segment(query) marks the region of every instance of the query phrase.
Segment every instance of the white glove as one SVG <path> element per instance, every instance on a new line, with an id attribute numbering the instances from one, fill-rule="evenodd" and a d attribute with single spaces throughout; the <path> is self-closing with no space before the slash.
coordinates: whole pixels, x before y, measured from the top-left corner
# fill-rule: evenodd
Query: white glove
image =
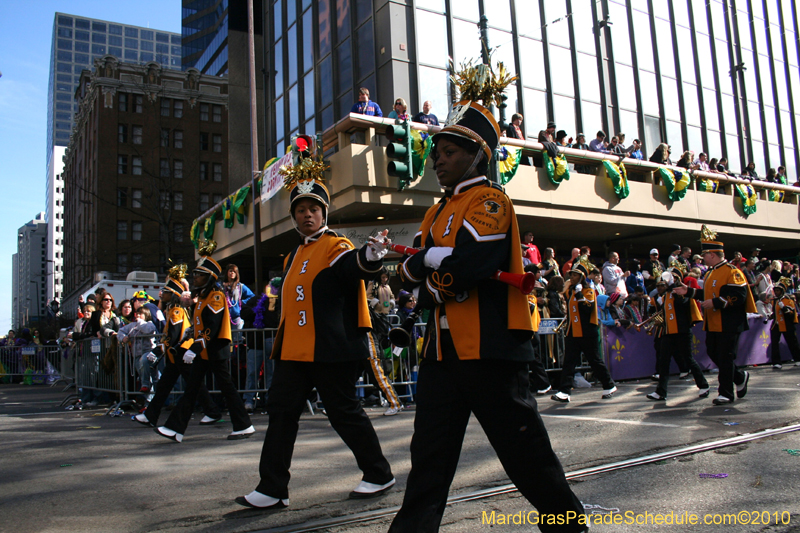
<path id="1" fill-rule="evenodd" d="M 578 284 L 576 284 L 574 288 L 575 290 L 575 292 L 582 292 L 582 286 L 579 282 Z"/>
<path id="2" fill-rule="evenodd" d="M 659 296 L 656 301 L 657 301 L 658 305 L 663 305 L 663 297 Z"/>
<path id="3" fill-rule="evenodd" d="M 366 252 L 366 257 L 368 261 L 373 262 L 380 261 L 388 252 L 388 247 L 386 246 L 387 240 L 388 230 L 386 230 L 373 237 L 369 237 Z"/>
<path id="4" fill-rule="evenodd" d="M 152 352 L 149 352 L 146 357 L 147 357 L 147 360 L 152 363 L 156 361 L 157 360 L 157 356 Z"/>
<path id="5" fill-rule="evenodd" d="M 190 349 L 185 352 L 183 359 L 184 363 L 188 364 L 192 364 L 194 359 L 197 355 Z"/>
<path id="6" fill-rule="evenodd" d="M 370 300 L 370 307 L 375 307 L 377 304 L 378 306 L 379 301 L 377 298 L 374 298 Z"/>
<path id="7" fill-rule="evenodd" d="M 423 262 L 424 265 L 435 270 L 439 269 L 442 261 L 447 257 L 451 255 L 453 251 L 453 247 L 433 247 L 426 250 Z"/>

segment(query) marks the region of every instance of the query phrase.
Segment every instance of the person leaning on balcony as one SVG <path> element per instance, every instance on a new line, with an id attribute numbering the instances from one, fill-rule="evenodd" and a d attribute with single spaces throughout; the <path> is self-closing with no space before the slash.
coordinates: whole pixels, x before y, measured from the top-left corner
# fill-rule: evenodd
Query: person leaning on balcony
<path id="1" fill-rule="evenodd" d="M 536 140 L 541 143 L 546 142 L 555 142 L 556 124 L 553 122 L 548 122 L 546 129 L 540 131 Z"/>
<path id="2" fill-rule="evenodd" d="M 605 140 L 606 134 L 601 130 L 596 133 L 596 138 L 589 143 L 589 150 L 591 151 L 603 153 L 610 153 L 610 150 L 608 148 L 608 144 Z"/>
<path id="3" fill-rule="evenodd" d="M 360 114 L 372 116 L 383 117 L 381 109 L 377 103 L 370 100 L 370 94 L 369 89 L 363 87 L 359 89 L 358 101 L 351 108 L 350 112 Z"/>
<path id="4" fill-rule="evenodd" d="M 423 109 L 413 117 L 412 121 L 429 125 L 434 125 L 438 126 L 439 122 L 438 117 L 432 113 L 432 105 L 431 101 L 425 101 L 423 104 Z"/>
<path id="5" fill-rule="evenodd" d="M 742 176 L 745 177 L 756 180 L 760 179 L 759 178 L 755 168 L 755 163 L 752 161 L 750 161 L 747 166 L 745 170 L 742 172 Z"/>
<path id="6" fill-rule="evenodd" d="M 388 118 L 393 119 L 408 120 L 409 116 L 408 111 L 408 106 L 406 102 L 403 98 L 397 98 L 394 103 L 393 110 L 389 113 Z"/>
<path id="7" fill-rule="evenodd" d="M 527 139 L 526 138 L 522 125 L 524 119 L 523 115 L 519 113 L 512 114 L 511 124 L 507 126 L 505 133 L 508 138 L 513 138 L 523 140 Z M 520 159 L 520 164 L 531 166 L 530 158 L 523 155 Z"/>
<path id="8" fill-rule="evenodd" d="M 717 165 L 717 171 L 726 174 L 730 174 L 729 170 L 728 169 L 728 162 L 727 158 L 723 157 L 721 157 Z"/>
<path id="9" fill-rule="evenodd" d="M 693 162 L 694 165 L 696 165 L 697 170 L 708 172 L 709 170 L 709 166 L 708 157 L 706 153 L 700 152 L 698 156 L 698 159 Z"/>
<path id="10" fill-rule="evenodd" d="M 678 161 L 675 166 L 689 170 L 696 170 L 697 168 L 694 162 L 694 152 L 688 150 L 683 153 Z"/>
<path id="11" fill-rule="evenodd" d="M 775 168 L 769 168 L 766 175 L 765 180 L 766 181 L 770 183 L 780 183 L 777 179 L 777 173 Z"/>
<path id="12" fill-rule="evenodd" d="M 609 145 L 608 148 L 610 152 L 616 155 L 625 156 L 626 152 L 625 148 L 621 145 L 617 136 L 613 136 Z"/>
<path id="13" fill-rule="evenodd" d="M 578 150 L 585 150 L 590 151 L 590 146 L 586 142 L 585 133 L 578 133 L 574 142 L 568 145 L 568 147 Z M 591 174 L 593 173 L 593 167 L 588 165 L 581 165 L 575 164 L 575 171 L 580 173 Z"/>
<path id="14" fill-rule="evenodd" d="M 567 147 L 568 145 L 567 136 L 567 132 L 564 130 L 559 130 L 556 134 L 556 144 L 560 146 Z"/>
<path id="15" fill-rule="evenodd" d="M 650 157 L 649 161 L 662 165 L 671 165 L 673 164 L 670 158 L 671 150 L 670 146 L 665 143 L 661 143 Z"/>
<path id="16" fill-rule="evenodd" d="M 632 145 L 628 149 L 628 157 L 633 158 L 639 160 L 643 160 L 644 156 L 642 151 L 642 147 L 641 143 L 639 139 L 634 139 Z"/>

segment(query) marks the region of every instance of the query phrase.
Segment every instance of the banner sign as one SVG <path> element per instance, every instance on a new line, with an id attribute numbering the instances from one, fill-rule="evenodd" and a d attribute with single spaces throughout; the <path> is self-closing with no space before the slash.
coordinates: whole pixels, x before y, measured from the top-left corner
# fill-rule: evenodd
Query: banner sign
<path id="1" fill-rule="evenodd" d="M 281 166 L 292 167 L 292 154 L 290 151 L 263 171 L 265 172 L 262 179 L 261 196 L 261 200 L 262 204 L 272 198 L 283 186 L 283 178 L 279 173 Z"/>

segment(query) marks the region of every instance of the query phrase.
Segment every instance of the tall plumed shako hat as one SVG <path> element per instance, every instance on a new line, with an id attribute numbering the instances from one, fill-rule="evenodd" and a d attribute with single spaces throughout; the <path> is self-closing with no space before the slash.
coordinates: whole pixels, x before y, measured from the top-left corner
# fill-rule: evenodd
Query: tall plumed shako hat
<path id="1" fill-rule="evenodd" d="M 572 267 L 569 273 L 578 273 L 585 279 L 587 278 L 590 272 L 594 267 L 589 260 L 587 255 L 581 255 L 578 260 L 574 262 Z"/>
<path id="2" fill-rule="evenodd" d="M 201 241 L 198 252 L 201 257 L 197 265 L 194 270 L 194 272 L 200 272 L 209 274 L 213 279 L 219 279 L 222 273 L 222 267 L 210 256 L 216 249 L 216 241 Z"/>
<path id="3" fill-rule="evenodd" d="M 491 112 L 479 103 L 472 101 L 464 100 L 454 104 L 441 131 L 433 136 L 433 142 L 437 143 L 444 135 L 450 135 L 466 139 L 478 144 L 485 154 L 487 161 L 491 160 L 493 154 L 498 145 L 500 136 L 500 127 Z"/>
<path id="4" fill-rule="evenodd" d="M 722 242 L 717 239 L 717 232 L 713 231 L 704 224 L 703 223 L 701 230 L 701 252 L 724 252 L 724 247 Z"/>
<path id="5" fill-rule="evenodd" d="M 330 204 L 330 194 L 324 183 L 324 171 L 330 167 L 323 162 L 318 146 L 308 146 L 306 151 L 310 154 L 306 156 L 295 166 L 282 166 L 279 171 L 280 175 L 284 177 L 284 188 L 290 191 L 290 212 L 293 216 L 296 203 L 303 198 L 309 198 L 320 202 L 324 209 L 323 226 L 327 225 L 327 217 Z M 296 222 L 292 215 L 293 224 L 297 230 Z"/>
<path id="6" fill-rule="evenodd" d="M 188 267 L 186 264 L 180 264 L 174 266 L 169 269 L 166 283 L 163 290 L 169 291 L 180 297 L 184 291 L 184 288 L 181 282 L 185 277 Z"/>

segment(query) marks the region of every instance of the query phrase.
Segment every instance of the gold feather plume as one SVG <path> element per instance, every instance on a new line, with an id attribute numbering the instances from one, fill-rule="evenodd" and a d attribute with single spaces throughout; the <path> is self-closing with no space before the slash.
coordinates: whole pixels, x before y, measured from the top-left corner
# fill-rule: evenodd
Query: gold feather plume
<path id="1" fill-rule="evenodd" d="M 710 242 L 717 241 L 717 233 L 709 228 L 704 224 L 703 224 L 701 228 L 701 242 Z"/>
<path id="2" fill-rule="evenodd" d="M 299 181 L 314 180 L 324 184 L 324 171 L 331 167 L 320 160 L 310 157 L 302 160 L 298 165 L 289 167 L 285 166 L 281 166 L 279 170 L 279 174 L 284 177 L 284 187 L 289 190 Z"/>
<path id="3" fill-rule="evenodd" d="M 493 103 L 499 106 L 502 102 L 502 95 L 506 88 L 518 79 L 517 75 L 512 75 L 506 68 L 503 62 L 496 62 L 496 72 L 491 65 L 491 60 L 489 65 L 481 63 L 473 64 L 474 59 L 461 63 L 460 68 L 457 72 L 450 58 L 450 71 L 454 73 L 450 78 L 451 82 L 458 88 L 461 100 L 479 101 L 483 106 L 488 106 Z"/>
<path id="4" fill-rule="evenodd" d="M 201 239 L 199 242 L 198 251 L 197 249 L 199 255 L 204 257 L 207 256 L 211 256 L 216 249 L 217 245 L 216 241 L 210 240 Z"/>
<path id="5" fill-rule="evenodd" d="M 168 276 L 174 279 L 179 280 L 185 279 L 189 267 L 185 264 L 178 264 L 172 266 L 168 271 Z"/>

